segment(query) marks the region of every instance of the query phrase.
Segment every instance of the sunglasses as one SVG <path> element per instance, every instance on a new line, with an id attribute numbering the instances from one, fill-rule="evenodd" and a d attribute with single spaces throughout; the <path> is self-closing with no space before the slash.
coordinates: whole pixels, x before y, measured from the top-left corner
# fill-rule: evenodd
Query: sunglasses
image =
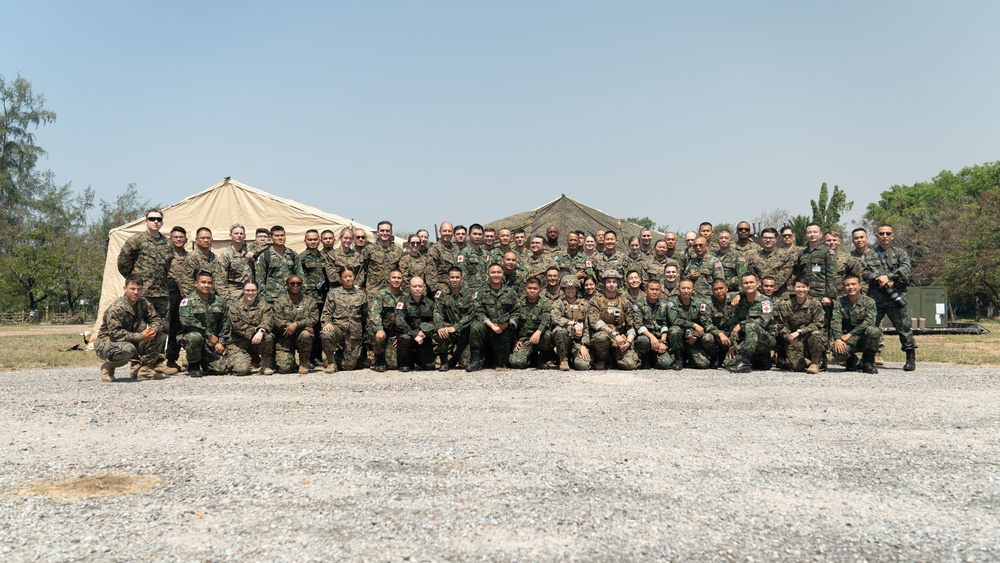
<path id="1" fill-rule="evenodd" d="M 287 285 L 292 287 L 301 286 L 304 284 L 301 282 L 288 282 Z"/>
<path id="2" fill-rule="evenodd" d="M 163 217 L 147 217 L 146 219 L 147 221 L 158 222 L 162 223 L 163 221 Z"/>

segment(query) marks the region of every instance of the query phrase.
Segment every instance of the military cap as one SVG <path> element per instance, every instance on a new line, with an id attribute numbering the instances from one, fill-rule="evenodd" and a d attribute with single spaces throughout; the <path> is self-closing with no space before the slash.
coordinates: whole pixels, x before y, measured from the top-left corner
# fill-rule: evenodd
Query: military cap
<path id="1" fill-rule="evenodd" d="M 622 275 L 616 270 L 612 268 L 610 268 L 604 272 L 601 279 L 621 279 Z"/>
<path id="2" fill-rule="evenodd" d="M 560 287 L 576 287 L 578 284 L 576 277 L 572 275 L 564 275 L 561 279 Z"/>

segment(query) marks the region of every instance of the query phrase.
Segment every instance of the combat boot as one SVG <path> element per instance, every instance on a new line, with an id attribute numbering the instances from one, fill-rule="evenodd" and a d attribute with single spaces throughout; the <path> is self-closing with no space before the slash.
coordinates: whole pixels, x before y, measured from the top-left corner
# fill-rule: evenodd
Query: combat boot
<path id="1" fill-rule="evenodd" d="M 845 367 L 847 372 L 853 372 L 858 371 L 858 358 L 856 354 L 850 354 L 846 361 Z"/>
<path id="2" fill-rule="evenodd" d="M 560 371 L 569 371 L 570 369 L 567 354 L 560 354 L 560 360 L 559 367 Z"/>
<path id="3" fill-rule="evenodd" d="M 878 372 L 874 364 L 874 359 L 875 353 L 873 352 L 867 351 L 863 352 L 860 366 L 860 371 L 861 371 L 867 374 L 877 374 Z"/>
<path id="4" fill-rule="evenodd" d="M 140 381 L 159 380 L 164 379 L 164 375 L 155 371 L 151 368 L 147 366 L 141 366 L 138 370 L 136 375 L 136 379 Z"/>
<path id="5" fill-rule="evenodd" d="M 327 361 L 327 362 L 323 369 L 324 373 L 329 374 L 336 373 L 337 369 L 336 360 Z"/>
<path id="6" fill-rule="evenodd" d="M 153 369 L 157 372 L 166 376 L 174 375 L 174 374 L 178 373 L 178 369 L 170 367 L 168 363 L 158 363 Z"/>
<path id="7" fill-rule="evenodd" d="M 593 369 L 599 371 L 605 371 L 606 369 L 606 362 L 603 360 L 597 360 L 593 365 Z"/>
<path id="8" fill-rule="evenodd" d="M 673 360 L 671 364 L 671 369 L 675 371 L 679 371 L 683 370 L 684 366 L 684 359 L 682 354 L 678 353 L 672 355 Z"/>
<path id="9" fill-rule="evenodd" d="M 471 357 L 470 362 L 466 370 L 468 372 L 474 372 L 482 370 L 483 366 L 482 355 L 480 350 L 475 350 L 475 349 L 471 351 Z"/>
<path id="10" fill-rule="evenodd" d="M 447 354 L 439 354 L 439 358 L 440 366 L 438 367 L 438 371 L 443 372 L 447 372 L 450 368 L 448 360 Z"/>
<path id="11" fill-rule="evenodd" d="M 130 365 L 130 377 L 137 378 L 138 373 L 141 366 L 137 361 L 132 361 Z"/>
<path id="12" fill-rule="evenodd" d="M 734 365 L 727 368 L 728 371 L 732 373 L 741 373 L 739 374 L 750 373 L 752 370 L 752 366 L 750 362 L 745 359 L 742 355 L 737 356 L 737 361 Z"/>
<path id="13" fill-rule="evenodd" d="M 189 377 L 201 377 L 204 375 L 200 369 L 200 363 L 194 362 L 196 363 L 189 363 L 187 367 L 187 373 Z"/>
<path id="14" fill-rule="evenodd" d="M 542 352 L 538 352 L 535 359 L 534 366 L 535 370 L 547 370 L 548 368 L 545 356 Z"/>
<path id="15" fill-rule="evenodd" d="M 176 373 L 180 371 L 180 365 L 175 361 L 177 360 L 167 360 L 165 365 L 169 368 L 174 369 Z"/>
<path id="16" fill-rule="evenodd" d="M 818 374 L 820 371 L 820 364 L 818 363 L 813 362 L 805 369 L 806 373 L 811 374 Z"/>
<path id="17" fill-rule="evenodd" d="M 101 381 L 109 383 L 117 381 L 114 376 L 115 368 L 110 362 L 106 362 L 101 365 L 100 377 Z"/>
<path id="18" fill-rule="evenodd" d="M 269 362 L 260 364 L 260 375 L 270 376 L 274 374 L 274 370 L 271 364 Z"/>
<path id="19" fill-rule="evenodd" d="M 874 365 L 878 366 L 880 365 L 884 365 L 884 361 L 881 356 L 880 352 L 876 352 L 875 354 Z"/>
<path id="20" fill-rule="evenodd" d="M 386 358 L 384 352 L 379 354 L 375 354 L 375 360 L 374 371 L 380 373 L 386 372 L 387 367 L 386 362 Z"/>
<path id="21" fill-rule="evenodd" d="M 906 359 L 902 369 L 905 371 L 914 371 L 916 367 L 915 362 L 915 349 L 905 350 Z"/>

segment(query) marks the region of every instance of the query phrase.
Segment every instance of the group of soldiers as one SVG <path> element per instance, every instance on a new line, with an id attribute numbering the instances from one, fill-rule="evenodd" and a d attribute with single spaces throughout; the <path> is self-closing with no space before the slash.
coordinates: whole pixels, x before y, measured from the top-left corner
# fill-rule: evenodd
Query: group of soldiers
<path id="1" fill-rule="evenodd" d="M 777 366 L 813 374 L 826 369 L 828 355 L 851 370 L 877 373 L 884 315 L 895 325 L 906 357 L 904 370 L 915 370 L 915 345 L 905 304 L 911 266 L 907 253 L 893 244 L 893 228 L 881 224 L 876 231 L 878 245 L 870 246 L 864 228 L 852 231 L 852 252 L 840 252 L 840 235 L 811 224 L 806 228 L 806 244 L 798 247 L 791 227 L 765 228 L 755 238 L 747 221 L 737 224 L 736 235 L 706 223 L 686 235 L 683 249 L 675 232 L 654 242 L 652 230 L 644 229 L 621 249 L 616 231 L 569 232 L 561 245 L 559 228 L 550 224 L 544 234 L 441 223 L 435 244 L 424 229 L 409 237 L 403 249 L 394 243 L 391 222 L 379 222 L 373 243 L 363 229 L 307 230 L 301 254 L 287 248 L 283 227 L 259 229 L 248 243 L 244 225 L 230 227 L 231 245 L 217 255 L 212 249 L 213 233 L 204 226 L 196 231 L 194 249 L 188 252 L 186 229 L 175 227 L 164 237 L 162 210 L 148 210 L 145 231 L 130 238 L 119 255 L 118 268 L 126 280 L 124 295 L 107 309 L 95 348 L 102 359 L 101 380 L 115 381 L 115 369 L 131 362 L 134 378 L 155 380 L 178 372 L 181 348 L 185 351 L 188 375 L 308 372 L 321 367 L 327 373 L 371 367 L 376 371 L 421 369 L 556 368 L 563 370 L 725 368 L 737 374 Z"/>

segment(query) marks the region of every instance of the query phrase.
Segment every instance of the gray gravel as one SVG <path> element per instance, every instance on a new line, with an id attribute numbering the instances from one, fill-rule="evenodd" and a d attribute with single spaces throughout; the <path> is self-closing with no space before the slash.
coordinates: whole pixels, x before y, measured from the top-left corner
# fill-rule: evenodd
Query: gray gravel
<path id="1" fill-rule="evenodd" d="M 0 475 L 0 560 L 420 560 L 657 559 L 745 561 L 864 560 L 997 561 L 1000 555 L 1000 369 L 921 364 L 912 375 L 887 365 L 877 377 L 833 371 L 815 377 L 772 372 L 735 376 L 722 371 L 563 373 L 557 371 L 310 374 L 305 376 L 173 378 L 157 382 L 99 383 L 97 368 L 0 373 L 2 471 Z M 158 476 L 159 486 L 139 494 L 70 501 L 9 493 L 32 482 L 109 472 Z"/>

